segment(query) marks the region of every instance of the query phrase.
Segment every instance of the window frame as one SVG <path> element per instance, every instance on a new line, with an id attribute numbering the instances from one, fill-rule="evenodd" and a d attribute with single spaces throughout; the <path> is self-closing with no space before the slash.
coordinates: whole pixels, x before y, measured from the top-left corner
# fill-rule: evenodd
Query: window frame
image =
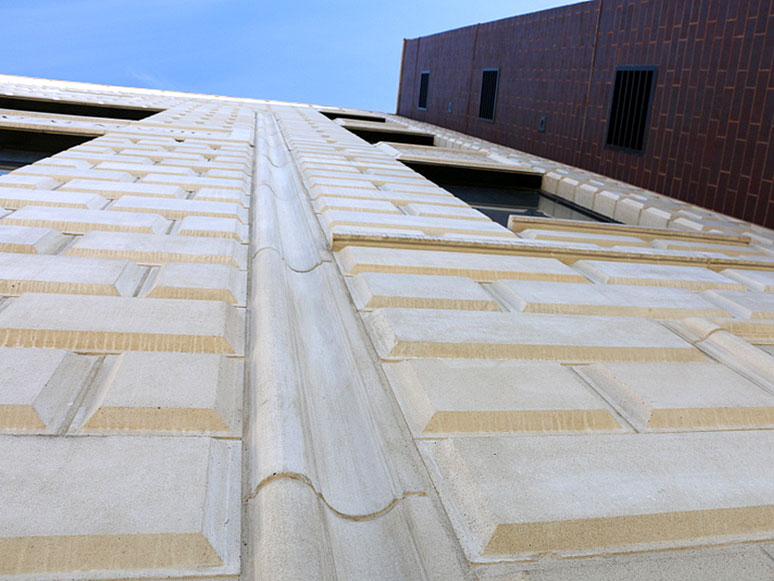
<path id="1" fill-rule="evenodd" d="M 644 155 L 647 148 L 648 138 L 658 71 L 658 65 L 624 65 L 615 67 L 607 118 L 607 129 L 604 142 L 604 148 L 639 155 Z M 623 120 L 618 117 L 623 116 L 626 112 L 622 110 L 626 105 L 619 102 L 625 99 L 623 95 L 616 101 L 618 84 L 619 74 L 628 72 L 652 72 L 649 89 L 641 106 L 644 110 L 642 132 L 640 148 L 635 148 L 617 143 L 610 143 L 613 139 L 611 133 L 614 127 L 614 120 L 616 128 L 620 127 Z M 615 113 L 617 118 L 612 118 Z M 638 97 L 644 94 L 640 93 Z"/>
<path id="2" fill-rule="evenodd" d="M 500 67 L 494 68 L 486 68 L 482 69 L 482 77 L 481 88 L 479 96 L 479 104 L 478 119 L 486 122 L 493 123 L 495 122 L 497 102 L 497 98 L 499 86 Z M 486 117 L 482 116 L 482 111 L 484 91 L 484 81 L 486 73 L 491 73 L 492 71 L 496 74 L 493 92 L 491 111 L 491 117 Z"/>
<path id="3" fill-rule="evenodd" d="M 429 90 L 429 84 L 430 70 L 425 70 L 420 72 L 420 79 L 418 96 L 417 105 L 417 109 L 424 111 L 428 110 L 427 109 Z M 426 78 L 426 82 L 424 84 L 424 106 L 422 101 L 423 93 L 422 89 L 423 85 L 423 82 Z"/>

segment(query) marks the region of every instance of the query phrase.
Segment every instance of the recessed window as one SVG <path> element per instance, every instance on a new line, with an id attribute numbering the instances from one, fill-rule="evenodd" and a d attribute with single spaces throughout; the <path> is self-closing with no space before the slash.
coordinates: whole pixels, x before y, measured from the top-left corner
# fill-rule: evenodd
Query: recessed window
<path id="1" fill-rule="evenodd" d="M 2 96 L 0 100 L 0 108 L 17 110 L 59 114 L 131 120 L 141 120 L 161 111 L 156 109 L 132 108 L 119 106 L 101 105 L 82 103 L 71 103 L 60 101 L 21 98 Z"/>
<path id="2" fill-rule="evenodd" d="M 486 120 L 493 121 L 495 113 L 496 98 L 498 85 L 499 69 L 483 69 L 479 111 L 479 118 Z"/>
<path id="3" fill-rule="evenodd" d="M 429 71 L 425 71 L 420 73 L 420 84 L 419 91 L 418 108 L 422 110 L 426 110 L 427 108 L 428 93 L 429 77 Z"/>
<path id="4" fill-rule="evenodd" d="M 607 147 L 635 153 L 644 153 L 657 68 L 653 66 L 647 67 L 618 67 L 616 71 L 611 105 L 610 110 L 606 143 Z"/>
<path id="5" fill-rule="evenodd" d="M 0 129 L 0 175 L 8 173 L 13 170 L 50 156 L 93 139 L 96 135 L 74 135 L 62 133 L 51 133 L 10 129 Z"/>
<path id="6" fill-rule="evenodd" d="M 386 123 L 386 119 L 383 117 L 361 114 L 346 113 L 333 111 L 327 111 L 321 110 L 320 113 L 331 120 L 340 119 L 346 119 L 362 121 L 379 122 Z"/>

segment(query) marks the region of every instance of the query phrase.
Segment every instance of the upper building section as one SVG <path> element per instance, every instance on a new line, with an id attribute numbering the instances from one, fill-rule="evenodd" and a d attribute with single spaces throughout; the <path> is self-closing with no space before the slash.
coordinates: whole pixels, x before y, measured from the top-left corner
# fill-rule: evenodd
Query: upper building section
<path id="1" fill-rule="evenodd" d="M 397 113 L 596 172 L 704 207 L 771 227 L 774 223 L 774 146 L 771 139 L 774 120 L 774 15 L 770 1 L 720 2 L 697 0 L 676 3 L 659 0 L 594 0 L 560 8 L 472 26 L 405 41 Z"/>

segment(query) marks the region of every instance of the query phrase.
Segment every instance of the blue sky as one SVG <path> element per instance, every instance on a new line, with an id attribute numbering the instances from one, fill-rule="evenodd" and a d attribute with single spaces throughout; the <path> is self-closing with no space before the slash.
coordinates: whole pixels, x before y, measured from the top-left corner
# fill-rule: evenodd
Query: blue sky
<path id="1" fill-rule="evenodd" d="M 463 26 L 573 3 L 569 0 L 396 0 L 377 2 L 287 0 L 283 3 L 251 0 L 4 0 L 0 13 L 0 67 L 2 73 L 67 80 L 354 107 L 391 112 L 395 109 L 402 40 Z"/>

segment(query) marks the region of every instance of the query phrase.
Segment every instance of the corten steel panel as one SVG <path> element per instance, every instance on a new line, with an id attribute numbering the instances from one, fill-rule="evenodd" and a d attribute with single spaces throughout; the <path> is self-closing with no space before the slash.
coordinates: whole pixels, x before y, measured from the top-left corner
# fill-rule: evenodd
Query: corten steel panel
<path id="1" fill-rule="evenodd" d="M 411 65 L 423 70 L 434 58 L 437 66 L 444 63 L 431 82 L 436 98 L 443 102 L 445 92 L 471 78 L 466 110 L 456 106 L 452 114 L 437 106 L 419 114 L 409 101 L 402 103 L 400 113 L 574 165 L 738 217 L 769 226 L 774 226 L 774 5 L 768 0 L 742 2 L 643 0 L 596 0 L 407 41 L 407 46 L 420 47 Z M 624 65 L 657 65 L 658 72 L 645 153 L 639 155 L 604 148 L 615 67 Z M 501 67 L 500 89 L 494 124 L 476 119 L 482 67 Z M 537 132 L 539 115 L 547 115 L 546 133 Z M 465 54 L 460 51 L 470 43 L 471 31 L 478 32 L 474 47 Z M 404 75 L 401 91 L 419 79 Z"/>

